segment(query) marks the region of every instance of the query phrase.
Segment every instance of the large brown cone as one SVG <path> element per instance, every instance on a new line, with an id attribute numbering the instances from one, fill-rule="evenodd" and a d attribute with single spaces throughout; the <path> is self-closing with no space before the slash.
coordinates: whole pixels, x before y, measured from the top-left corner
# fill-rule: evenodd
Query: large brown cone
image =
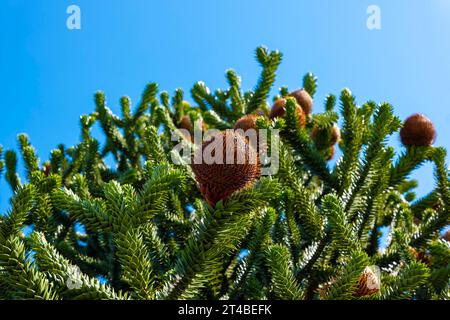
<path id="1" fill-rule="evenodd" d="M 284 117 L 286 113 L 285 105 L 287 101 L 283 98 L 282 98 L 275 101 L 270 112 L 269 118 L 272 120 L 275 118 L 280 117 Z M 301 107 L 297 104 L 297 105 L 296 109 L 299 120 L 299 126 L 304 127 L 306 123 L 306 120 L 305 113 Z"/>
<path id="2" fill-rule="evenodd" d="M 308 115 L 312 113 L 313 105 L 313 101 L 311 97 L 308 92 L 304 89 L 300 89 L 290 93 L 289 95 L 295 98 L 298 104 L 303 110 L 306 115 Z"/>
<path id="3" fill-rule="evenodd" d="M 406 119 L 400 132 L 401 142 L 406 146 L 430 146 L 434 143 L 436 136 L 436 132 L 433 124 L 431 120 L 425 116 L 421 114 L 414 114 Z"/>
<path id="4" fill-rule="evenodd" d="M 240 135 L 231 130 L 217 134 L 210 140 L 204 142 L 201 148 L 196 150 L 193 160 L 192 168 L 199 186 L 200 191 L 208 203 L 213 206 L 219 201 L 228 198 L 231 194 L 248 186 L 260 176 L 260 166 L 256 151 L 252 148 L 244 138 Z M 222 163 L 217 163 L 207 164 L 203 156 L 211 154 L 215 156 L 215 151 L 204 153 L 205 148 L 213 142 L 222 145 L 223 159 Z M 226 163 L 227 155 L 233 155 L 233 160 L 231 164 Z M 242 163 L 237 163 L 239 153 L 242 157 Z M 232 143 L 227 143 L 227 139 L 231 139 Z M 197 163 L 201 159 L 203 163 Z"/>

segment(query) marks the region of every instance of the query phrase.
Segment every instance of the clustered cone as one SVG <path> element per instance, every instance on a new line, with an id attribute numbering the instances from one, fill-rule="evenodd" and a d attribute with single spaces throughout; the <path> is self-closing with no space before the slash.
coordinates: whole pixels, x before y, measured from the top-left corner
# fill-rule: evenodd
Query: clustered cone
<path id="1" fill-rule="evenodd" d="M 269 117 L 272 120 L 278 117 L 284 117 L 286 113 L 286 107 L 285 109 L 286 99 L 282 98 L 275 101 L 270 112 Z M 305 113 L 301 106 L 297 104 L 296 108 L 297 116 L 298 114 L 299 126 L 301 127 L 305 127 L 306 122 L 306 118 Z"/>
<path id="2" fill-rule="evenodd" d="M 357 289 L 355 293 L 355 295 L 359 297 L 368 296 L 372 295 L 376 293 L 380 290 L 380 280 L 376 273 L 369 267 L 366 267 L 358 280 Z"/>
<path id="3" fill-rule="evenodd" d="M 406 119 L 400 132 L 401 142 L 406 146 L 430 146 L 434 143 L 436 136 L 436 131 L 434 126 L 431 120 L 422 114 L 417 113 L 412 115 Z"/>
<path id="4" fill-rule="evenodd" d="M 260 166 L 256 151 L 250 145 L 243 137 L 232 130 L 227 130 L 216 135 L 211 139 L 203 143 L 202 148 L 198 148 L 195 153 L 193 161 L 192 168 L 199 186 L 200 191 L 208 203 L 213 206 L 219 201 L 226 199 L 233 193 L 250 185 L 260 176 Z M 223 150 L 223 163 L 216 163 L 208 164 L 203 157 L 203 152 L 208 145 L 213 142 L 221 143 Z M 233 155 L 234 160 L 232 164 L 226 164 L 227 155 Z M 243 155 L 243 163 L 238 163 L 238 154 Z M 227 139 L 233 140 L 233 144 L 229 145 Z M 212 156 L 216 155 L 212 150 Z M 202 163 L 197 162 L 201 159 Z M 256 159 L 256 162 L 251 160 Z"/>

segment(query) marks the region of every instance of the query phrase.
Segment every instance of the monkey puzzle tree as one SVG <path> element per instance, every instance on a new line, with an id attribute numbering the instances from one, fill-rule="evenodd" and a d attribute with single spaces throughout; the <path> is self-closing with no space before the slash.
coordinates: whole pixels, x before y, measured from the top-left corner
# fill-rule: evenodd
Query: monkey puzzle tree
<path id="1" fill-rule="evenodd" d="M 109 110 L 103 92 L 95 93 L 95 111 L 80 118 L 81 142 L 74 146 L 59 145 L 42 165 L 26 134 L 18 137 L 27 179 L 23 183 L 17 172 L 17 154 L 11 150 L 2 153 L 0 167 L 14 192 L 9 211 L 0 217 L 0 298 L 7 299 L 403 299 L 448 299 L 450 295 L 450 242 L 440 238 L 439 232 L 450 223 L 449 171 L 445 163 L 446 150 L 433 146 L 435 132 L 431 121 L 421 115 L 414 115 L 403 124 L 388 103 L 367 102 L 359 106 L 351 92 L 345 88 L 339 97 L 328 95 L 323 113 L 312 110 L 317 80 L 311 73 L 303 77 L 303 89 L 291 91 L 283 86 L 269 107 L 268 98 L 281 57 L 281 53 L 260 47 L 255 53 L 263 70 L 254 91 L 242 92 L 238 75 L 230 69 L 226 74 L 229 88 L 212 92 L 200 81 L 191 88 L 192 103 L 185 102 L 183 90 L 178 89 L 170 99 L 168 92 L 159 92 L 156 83 L 148 84 L 134 112 L 128 97 L 120 99 L 121 117 Z M 258 150 L 233 129 L 277 129 L 280 133 L 278 148 L 279 171 L 263 176 L 259 173 L 269 164 L 261 161 L 256 164 L 223 165 L 203 163 L 191 165 L 172 150 L 178 142 L 171 138 L 182 129 L 184 134 L 178 134 L 182 144 L 192 146 L 189 132 L 215 129 L 241 143 L 245 155 Z M 417 184 L 409 175 L 428 160 L 435 168 L 435 190 L 417 200 L 413 191 Z M 400 130 L 404 148 L 397 152 L 387 144 L 387 138 Z M 390 240 L 385 249 L 380 247 L 380 229 L 387 226 Z M 98 122 L 105 134 L 102 138 L 92 136 L 91 129 Z M 338 147 L 343 154 L 333 167 L 329 162 Z M 25 226 L 33 228 L 30 234 L 22 233 Z"/>

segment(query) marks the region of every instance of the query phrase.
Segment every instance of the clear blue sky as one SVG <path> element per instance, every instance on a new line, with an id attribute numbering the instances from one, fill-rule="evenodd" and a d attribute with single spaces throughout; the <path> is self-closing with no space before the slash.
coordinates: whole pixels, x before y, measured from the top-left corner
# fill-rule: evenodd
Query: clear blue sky
<path id="1" fill-rule="evenodd" d="M 119 97 L 129 95 L 136 103 L 146 83 L 154 81 L 163 89 L 171 92 L 181 86 L 187 93 L 195 81 L 202 80 L 211 88 L 225 87 L 224 71 L 231 67 L 242 76 L 244 89 L 254 87 L 259 70 L 254 58 L 254 49 L 261 43 L 284 53 L 284 59 L 279 71 L 276 86 L 286 85 L 290 88 L 300 87 L 303 74 L 312 70 L 319 78 L 319 88 L 315 101 L 317 110 L 323 110 L 322 101 L 328 93 L 338 94 L 343 87 L 350 87 L 360 104 L 370 99 L 391 102 L 401 119 L 415 112 L 425 113 L 434 121 L 438 132 L 437 144 L 450 148 L 450 103 L 448 96 L 450 81 L 450 0 L 339 0 L 277 0 L 192 0 L 188 1 L 160 0 L 39 0 L 1 0 L 0 5 L 0 106 L 1 110 L 0 143 L 6 148 L 17 148 L 16 135 L 21 132 L 28 133 L 42 161 L 48 158 L 50 150 L 60 143 L 71 145 L 79 140 L 79 115 L 93 110 L 92 93 L 100 89 L 106 92 L 109 105 L 117 113 Z M 372 3 L 381 8 L 382 30 L 368 30 L 366 26 L 366 9 Z M 67 30 L 66 25 L 66 7 L 76 3 L 81 9 L 81 30 Z M 422 182 L 418 194 L 424 194 L 433 187 L 432 166 L 426 166 L 414 175 Z M 0 185 L 0 208 L 3 212 L 7 206 L 9 191 L 3 176 Z M 400 148 L 397 135 L 392 140 L 393 145 Z"/>

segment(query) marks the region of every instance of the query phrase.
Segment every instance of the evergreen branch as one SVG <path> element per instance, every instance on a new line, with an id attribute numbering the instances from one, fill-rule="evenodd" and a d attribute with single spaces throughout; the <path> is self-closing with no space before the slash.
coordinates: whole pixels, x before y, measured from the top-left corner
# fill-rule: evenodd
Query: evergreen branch
<path id="1" fill-rule="evenodd" d="M 58 299 L 57 293 L 42 272 L 35 269 L 27 258 L 25 246 L 23 242 L 16 236 L 10 236 L 5 241 L 0 243 L 0 270 L 4 270 L 0 274 L 3 293 L 10 299 L 20 299 L 49 300 Z"/>
<path id="2" fill-rule="evenodd" d="M 13 191 L 17 189 L 21 184 L 20 179 L 16 171 L 17 169 L 17 162 L 16 153 L 12 150 L 7 150 L 5 153 L 6 178 L 7 181 Z"/>
<path id="3" fill-rule="evenodd" d="M 226 75 L 227 79 L 230 86 L 231 108 L 236 115 L 236 117 L 238 117 L 244 114 L 245 110 L 245 103 L 243 98 L 241 94 L 241 90 L 240 86 L 241 84 L 241 80 L 239 76 L 232 70 L 227 70 Z"/>
<path id="4" fill-rule="evenodd" d="M 142 234 L 136 229 L 129 229 L 127 233 L 122 233 L 116 236 L 117 251 L 116 253 L 120 264 L 122 268 L 122 278 L 129 284 L 136 294 L 138 299 L 154 299 L 155 293 L 153 286 L 154 277 L 148 255 L 148 251 L 143 240 Z"/>
<path id="5" fill-rule="evenodd" d="M 19 143 L 27 174 L 28 179 L 30 179 L 32 175 L 32 173 L 39 170 L 39 160 L 35 153 L 35 150 L 31 145 L 28 140 L 28 139 L 27 135 L 23 134 L 19 134 L 18 137 Z"/>
<path id="6" fill-rule="evenodd" d="M 305 130 L 304 130 L 298 126 L 298 119 L 296 111 L 296 105 L 293 98 L 288 98 L 286 104 L 286 123 L 288 132 L 287 134 L 287 138 L 292 148 L 301 156 L 306 168 L 314 174 L 318 175 L 323 182 L 331 188 L 335 187 L 336 182 L 334 178 L 331 174 L 327 164 L 320 153 L 311 142 Z"/>
<path id="7" fill-rule="evenodd" d="M 317 89 L 317 77 L 315 76 L 311 73 L 307 73 L 303 78 L 303 86 L 304 88 L 313 99 Z"/>
<path id="8" fill-rule="evenodd" d="M 326 195 L 322 201 L 322 208 L 327 216 L 328 220 L 328 228 L 334 241 L 338 247 L 341 253 L 345 253 L 350 251 L 353 249 L 359 249 L 359 245 L 350 224 L 347 220 L 346 215 L 338 198 L 334 195 Z"/>
<path id="9" fill-rule="evenodd" d="M 350 188 L 354 180 L 359 167 L 358 165 L 359 155 L 362 147 L 363 131 L 363 123 L 361 118 L 358 114 L 358 109 L 355 103 L 355 99 L 347 88 L 346 89 L 342 91 L 340 98 L 341 104 L 341 112 L 344 119 L 344 123 L 342 129 L 342 139 L 340 146 L 343 152 L 343 158 L 337 165 L 335 171 L 339 178 L 340 183 L 338 191 L 340 195 Z"/>
<path id="10" fill-rule="evenodd" d="M 428 147 L 424 146 L 416 147 L 412 146 L 407 148 L 405 152 L 399 157 L 396 163 L 391 170 L 391 174 L 389 186 L 394 187 L 398 185 L 404 181 L 409 175 L 412 171 L 420 167 L 425 161 L 430 159 L 430 157 L 434 152 L 432 147 Z"/>
<path id="11" fill-rule="evenodd" d="M 133 116 L 133 120 L 135 123 L 137 119 L 143 115 L 148 108 L 150 103 L 154 101 L 156 99 L 156 95 L 158 90 L 158 87 L 156 83 L 149 83 L 146 87 L 142 95 L 142 98 L 140 103 L 138 107 Z"/>
<path id="12" fill-rule="evenodd" d="M 429 271 L 427 267 L 423 264 L 419 262 L 413 261 L 401 271 L 399 275 L 395 279 L 391 285 L 383 287 L 380 296 L 381 299 L 390 300 L 396 300 L 412 298 L 414 291 L 426 282 L 429 276 Z"/>
<path id="13" fill-rule="evenodd" d="M 167 160 L 163 147 L 159 139 L 157 129 L 153 126 L 149 126 L 151 127 L 146 128 L 142 135 L 143 153 L 146 155 L 147 159 L 152 160 L 156 164 L 160 164 Z"/>
<path id="14" fill-rule="evenodd" d="M 336 97 L 332 94 L 330 94 L 326 97 L 325 102 L 325 108 L 326 112 L 330 112 L 334 109 L 336 101 Z"/>
<path id="15" fill-rule="evenodd" d="M 52 194 L 52 203 L 54 207 L 69 213 L 71 218 L 79 220 L 82 223 L 89 229 L 93 231 L 100 229 L 106 231 L 110 231 L 112 224 L 111 218 L 105 211 L 105 203 L 99 199 L 87 200 L 82 200 L 70 190 L 66 188 L 61 189 Z"/>
<path id="16" fill-rule="evenodd" d="M 12 208 L 5 218 L 0 224 L 0 243 L 6 240 L 10 236 L 14 235 L 19 236 L 21 229 L 33 207 L 33 202 L 35 193 L 35 189 L 33 185 L 26 185 L 26 186 L 18 188 L 12 200 Z"/>
<path id="17" fill-rule="evenodd" d="M 169 291 L 167 295 L 167 299 L 176 299 L 180 297 L 185 293 L 189 296 L 195 295 L 201 287 L 205 285 L 205 278 L 196 278 L 198 273 L 212 271 L 211 268 L 217 268 L 217 258 L 236 248 L 236 245 L 240 238 L 244 238 L 246 234 L 239 233 L 235 234 L 232 232 L 234 228 L 243 228 L 248 230 L 251 226 L 252 218 L 256 212 L 266 205 L 268 201 L 276 196 L 278 192 L 278 187 L 276 181 L 267 178 L 261 180 L 251 189 L 244 190 L 235 194 L 224 204 L 220 200 L 216 205 L 216 209 L 205 217 L 199 235 L 195 235 L 188 240 L 185 247 L 178 253 L 178 257 L 175 268 L 177 274 L 179 278 Z M 209 269 L 204 267 L 208 257 L 212 264 Z M 224 240 L 229 238 L 235 241 Z M 184 292 L 191 286 L 188 292 Z M 198 282 L 193 282 L 195 278 Z M 224 241 L 218 241 L 219 238 Z"/>
<path id="18" fill-rule="evenodd" d="M 121 293 L 117 294 L 111 287 L 101 283 L 96 279 L 92 279 L 78 271 L 76 266 L 72 265 L 68 260 L 61 256 L 58 252 L 52 245 L 48 243 L 43 234 L 35 231 L 30 237 L 30 241 L 35 252 L 35 259 L 40 271 L 48 274 L 48 277 L 57 288 L 60 296 L 64 298 L 75 299 L 120 299 L 124 297 Z"/>
<path id="19" fill-rule="evenodd" d="M 277 297 L 278 298 L 284 300 L 298 300 L 304 298 L 304 294 L 295 278 L 292 268 L 291 260 L 288 249 L 281 245 L 270 245 L 267 250 L 267 262 L 271 275 L 273 289 Z"/>
<path id="20" fill-rule="evenodd" d="M 224 130 L 232 128 L 231 124 L 221 118 L 215 111 L 212 110 L 208 110 L 203 113 L 203 118 L 206 123 L 211 126 L 220 130 Z"/>

